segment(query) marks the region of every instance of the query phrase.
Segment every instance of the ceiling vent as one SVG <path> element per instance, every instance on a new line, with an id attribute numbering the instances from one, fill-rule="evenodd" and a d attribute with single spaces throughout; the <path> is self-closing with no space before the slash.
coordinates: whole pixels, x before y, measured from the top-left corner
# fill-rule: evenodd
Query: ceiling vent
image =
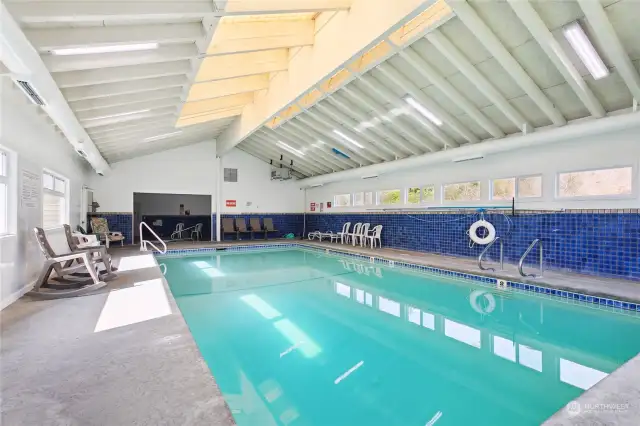
<path id="1" fill-rule="evenodd" d="M 40 97 L 36 91 L 29 82 L 21 80 L 15 80 L 16 83 L 21 89 L 30 99 L 33 103 L 40 106 L 44 106 L 45 104 L 41 97 Z"/>

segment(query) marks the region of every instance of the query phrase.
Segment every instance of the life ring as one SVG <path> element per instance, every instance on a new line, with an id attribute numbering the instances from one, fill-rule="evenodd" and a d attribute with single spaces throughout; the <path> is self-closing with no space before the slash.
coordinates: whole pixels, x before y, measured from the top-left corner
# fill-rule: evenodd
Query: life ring
<path id="1" fill-rule="evenodd" d="M 489 222 L 485 220 L 479 220 L 474 222 L 469 229 L 469 236 L 474 243 L 481 245 L 485 245 L 489 244 L 495 240 L 496 235 L 496 231 L 493 225 Z M 477 230 L 480 228 L 484 228 L 487 230 L 487 234 L 483 237 L 479 237 L 477 234 Z"/>
<path id="2" fill-rule="evenodd" d="M 490 314 L 495 310 L 496 306 L 496 302 L 494 297 L 491 293 L 484 291 L 478 290 L 474 290 L 471 294 L 469 299 L 471 306 L 477 313 L 484 314 Z M 478 299 L 483 295 L 486 302 L 486 306 L 481 306 Z"/>

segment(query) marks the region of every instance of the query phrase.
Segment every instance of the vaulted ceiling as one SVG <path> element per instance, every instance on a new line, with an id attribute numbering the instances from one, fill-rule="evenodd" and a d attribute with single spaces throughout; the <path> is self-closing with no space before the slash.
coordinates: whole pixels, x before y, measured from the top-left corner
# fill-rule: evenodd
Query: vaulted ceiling
<path id="1" fill-rule="evenodd" d="M 316 14 L 325 11 L 348 10 L 352 0 L 233 0 L 227 1 L 193 0 L 156 1 L 140 0 L 122 2 L 98 0 L 69 1 L 41 0 L 7 0 L 5 5 L 43 61 L 76 117 L 104 158 L 111 163 L 146 154 L 215 138 L 223 130 L 242 112 L 242 106 L 252 102 L 254 91 L 266 89 L 272 74 L 286 69 L 291 47 L 313 44 Z M 108 51 L 99 53 L 87 49 L 105 46 Z M 110 51 L 113 46 L 125 47 L 124 51 Z M 127 50 L 134 45 L 139 50 Z"/>
<path id="2" fill-rule="evenodd" d="M 447 16 L 427 28 L 423 26 L 421 36 L 405 46 L 389 36 L 369 52 L 375 58 L 364 69 L 360 66 L 365 54 L 311 89 L 241 141 L 237 147 L 262 159 L 290 166 L 302 177 L 315 176 L 442 150 L 566 126 L 582 120 L 596 120 L 611 115 L 636 113 L 640 90 L 640 34 L 636 29 L 640 3 L 634 0 L 526 1 L 449 0 Z M 570 44 L 565 34 L 567 27 L 576 23 L 582 28 L 600 55 L 609 74 L 595 80 Z"/>

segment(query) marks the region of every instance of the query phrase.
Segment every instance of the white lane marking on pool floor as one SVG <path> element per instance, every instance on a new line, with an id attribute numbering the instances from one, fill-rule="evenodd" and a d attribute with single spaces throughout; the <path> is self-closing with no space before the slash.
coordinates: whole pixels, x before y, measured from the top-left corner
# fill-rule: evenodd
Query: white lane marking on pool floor
<path id="1" fill-rule="evenodd" d="M 340 376 L 334 380 L 334 384 L 338 384 L 352 373 L 363 365 L 364 361 L 360 361 Z"/>
<path id="2" fill-rule="evenodd" d="M 303 344 L 304 344 L 304 341 L 300 341 L 289 348 L 280 354 L 280 358 L 281 358 L 293 351 L 299 347 Z"/>
<path id="3" fill-rule="evenodd" d="M 442 415 L 442 411 L 438 411 L 432 418 L 429 422 L 427 422 L 425 426 L 433 426 L 436 422 Z"/>

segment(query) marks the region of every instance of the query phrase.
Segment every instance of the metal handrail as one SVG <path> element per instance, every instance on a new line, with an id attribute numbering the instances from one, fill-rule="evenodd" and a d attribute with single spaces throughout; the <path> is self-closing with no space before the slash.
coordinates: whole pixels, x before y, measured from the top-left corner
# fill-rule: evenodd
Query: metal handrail
<path id="1" fill-rule="evenodd" d="M 165 254 L 167 251 L 167 246 L 165 242 L 144 222 L 140 222 L 139 228 L 140 240 L 140 251 L 148 251 L 147 245 L 149 245 L 162 254 Z M 150 231 L 163 246 L 163 250 L 160 249 L 154 244 L 151 241 L 143 239 L 143 235 L 142 231 L 143 229 L 143 225 Z"/>
<path id="2" fill-rule="evenodd" d="M 504 271 L 504 259 L 503 252 L 504 254 L 503 246 L 503 242 L 500 237 L 496 237 L 491 243 L 489 243 L 486 247 L 480 254 L 478 258 L 478 266 L 480 270 L 484 270 L 495 271 L 495 268 L 486 268 L 482 266 L 482 261 L 485 254 L 486 254 L 496 241 L 500 241 L 500 269 Z"/>
<path id="3" fill-rule="evenodd" d="M 520 259 L 518 266 L 518 269 L 521 276 L 526 277 L 530 277 L 535 278 L 543 276 L 543 247 L 541 239 L 535 239 L 529 246 Z M 533 249 L 538 243 L 540 245 L 539 256 L 539 267 L 540 273 L 539 275 L 533 274 L 525 274 L 523 270 L 524 264 L 525 259 L 527 256 Z"/>

